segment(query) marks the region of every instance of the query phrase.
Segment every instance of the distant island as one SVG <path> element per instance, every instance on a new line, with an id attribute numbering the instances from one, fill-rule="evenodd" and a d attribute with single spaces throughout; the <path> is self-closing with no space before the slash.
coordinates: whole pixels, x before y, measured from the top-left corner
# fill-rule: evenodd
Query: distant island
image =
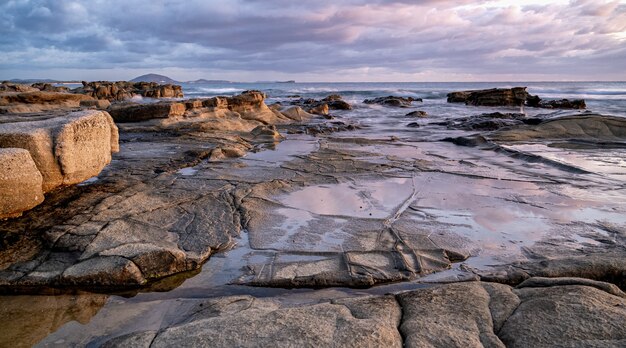
<path id="1" fill-rule="evenodd" d="M 137 77 L 129 81 L 132 82 L 153 82 L 163 84 L 172 84 L 181 83 L 168 77 L 163 75 L 155 74 L 146 74 Z"/>

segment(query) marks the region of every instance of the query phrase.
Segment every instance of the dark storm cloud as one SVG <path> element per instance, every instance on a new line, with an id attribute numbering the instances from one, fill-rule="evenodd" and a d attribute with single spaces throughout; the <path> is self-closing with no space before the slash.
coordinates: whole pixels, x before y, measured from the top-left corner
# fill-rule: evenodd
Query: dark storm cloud
<path id="1" fill-rule="evenodd" d="M 423 72 L 458 74 L 473 74 L 484 79 L 502 74 L 536 74 L 569 76 L 573 79 L 588 79 L 600 74 L 624 78 L 622 66 L 626 58 L 626 4 L 622 1 L 595 1 L 585 0 L 545 2 L 537 1 L 522 2 L 502 0 L 485 1 L 412 1 L 390 0 L 362 1 L 358 0 L 301 2 L 282 0 L 148 1 L 114 0 L 110 1 L 12 0 L 0 4 L 0 48 L 4 53 L 0 60 L 0 73 L 59 68 L 100 69 L 157 69 L 161 68 L 208 69 L 215 71 L 274 71 L 292 74 L 319 74 L 320 79 L 332 80 L 333 74 L 363 69 L 381 74 L 412 74 Z"/>

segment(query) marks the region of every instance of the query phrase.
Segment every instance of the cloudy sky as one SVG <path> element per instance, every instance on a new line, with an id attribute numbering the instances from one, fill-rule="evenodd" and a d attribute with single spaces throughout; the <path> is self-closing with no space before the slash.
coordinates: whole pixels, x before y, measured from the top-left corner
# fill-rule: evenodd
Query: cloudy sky
<path id="1" fill-rule="evenodd" d="M 243 81 L 294 79 L 300 81 L 520 81 L 543 80 L 626 80 L 626 0 L 519 1 L 507 0 L 317 0 L 313 1 L 269 0 L 88 0 L 82 1 L 48 0 L 0 0 L 0 79 L 31 78 L 123 80 L 151 72 L 164 74 L 180 81 L 201 78 Z"/>

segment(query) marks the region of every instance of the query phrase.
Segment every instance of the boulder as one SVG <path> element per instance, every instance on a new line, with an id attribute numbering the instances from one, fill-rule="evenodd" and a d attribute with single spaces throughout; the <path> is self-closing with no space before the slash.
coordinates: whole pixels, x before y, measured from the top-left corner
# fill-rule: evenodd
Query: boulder
<path id="1" fill-rule="evenodd" d="M 406 97 L 390 96 L 380 97 L 372 99 L 367 99 L 363 101 L 366 104 L 377 104 L 386 106 L 399 107 L 407 107 L 411 106 L 413 101 L 417 101 L 421 102 L 423 100 L 419 98 Z"/>
<path id="2" fill-rule="evenodd" d="M 92 99 L 90 100 L 82 100 L 80 101 L 80 105 L 81 107 L 90 108 L 94 108 L 103 110 L 108 109 L 111 105 L 111 104 L 108 100 L 104 99 Z"/>
<path id="3" fill-rule="evenodd" d="M 109 114 L 103 111 L 88 110 L 73 112 L 61 117 L 55 117 L 43 120 L 0 124 L 0 148 L 22 148 L 28 150 L 43 178 L 42 188 L 45 193 L 59 186 L 78 183 L 97 175 L 111 160 L 111 153 L 119 151 L 117 128 L 114 124 Z"/>
<path id="4" fill-rule="evenodd" d="M 332 94 L 322 99 L 321 102 L 327 104 L 330 109 L 339 110 L 351 110 L 352 106 L 348 103 L 344 101 L 340 95 L 336 94 Z"/>
<path id="5" fill-rule="evenodd" d="M 44 201 L 44 195 L 42 189 L 42 177 L 33 160 L 30 154 L 27 150 L 19 148 L 0 148 L 0 219 L 18 216 L 23 212 L 32 208 Z"/>
<path id="6" fill-rule="evenodd" d="M 481 90 L 464 91 L 448 93 L 447 100 L 450 103 L 464 103 L 468 105 L 481 106 L 517 106 L 524 105 L 528 96 L 528 94 L 525 87 L 516 87 L 512 88 L 497 88 Z"/>
<path id="7" fill-rule="evenodd" d="M 310 113 L 322 115 L 328 115 L 328 110 L 351 110 L 352 106 L 348 103 L 344 101 L 340 95 L 336 94 L 332 94 L 320 100 L 316 100 L 311 98 L 306 99 L 302 98 L 291 102 L 292 105 L 297 105 L 301 107 Z"/>
<path id="8" fill-rule="evenodd" d="M 315 116 L 303 110 L 301 107 L 297 106 L 292 106 L 281 110 L 280 111 L 284 116 L 292 120 L 301 122 L 309 119 Z"/>

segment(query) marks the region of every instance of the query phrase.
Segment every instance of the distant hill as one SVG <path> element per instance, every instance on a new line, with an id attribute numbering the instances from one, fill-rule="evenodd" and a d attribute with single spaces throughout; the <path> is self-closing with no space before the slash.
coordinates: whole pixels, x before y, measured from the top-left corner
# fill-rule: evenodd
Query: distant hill
<path id="1" fill-rule="evenodd" d="M 46 83 L 56 83 L 60 81 L 49 79 L 11 79 L 10 82 L 22 84 L 29 84 L 41 82 Z"/>
<path id="2" fill-rule="evenodd" d="M 179 83 L 179 82 L 168 77 L 163 75 L 153 74 L 147 74 L 135 78 L 129 81 L 132 82 L 154 82 L 162 84 L 174 84 Z"/>
<path id="3" fill-rule="evenodd" d="M 213 84 L 222 83 L 233 83 L 233 82 L 225 80 L 213 80 L 201 79 L 197 79 L 199 80 L 192 81 L 188 81 L 185 83 L 194 84 L 208 84 L 215 83 Z"/>

